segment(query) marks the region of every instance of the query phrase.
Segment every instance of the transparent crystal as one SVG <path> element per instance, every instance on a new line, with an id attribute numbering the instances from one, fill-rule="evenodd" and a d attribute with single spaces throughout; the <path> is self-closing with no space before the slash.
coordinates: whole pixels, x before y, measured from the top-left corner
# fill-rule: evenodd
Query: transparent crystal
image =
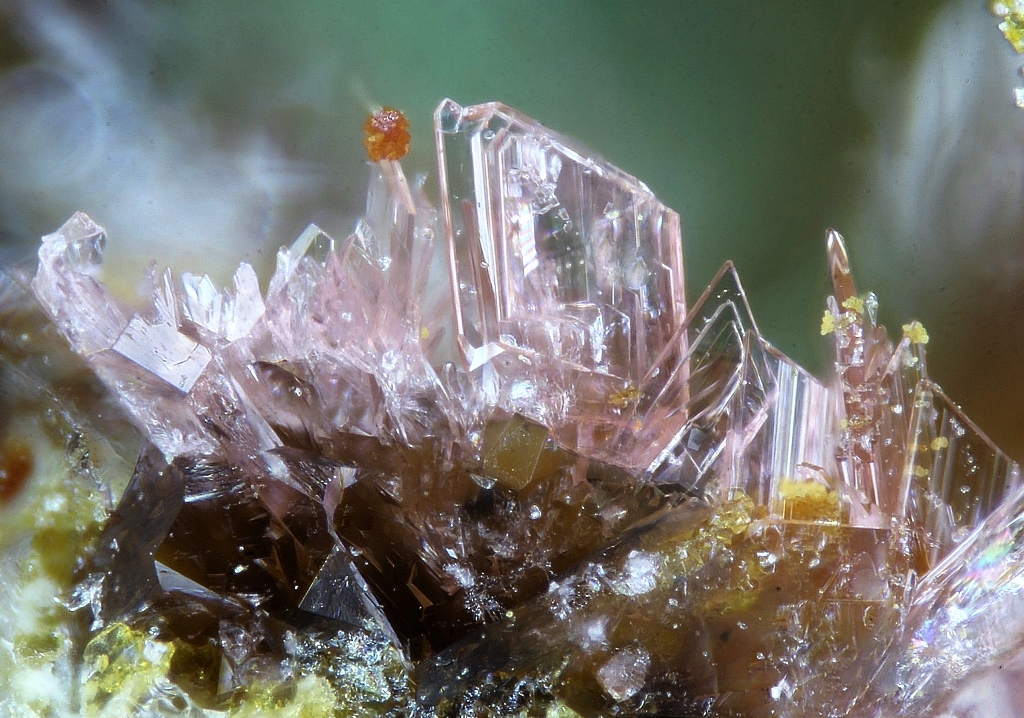
<path id="1" fill-rule="evenodd" d="M 839 439 L 841 456 L 839 468 L 844 482 L 861 501 L 878 526 L 897 514 L 902 503 L 903 473 L 914 387 L 925 374 L 923 347 L 910 342 L 906 336 L 894 347 L 884 327 L 875 324 L 872 318 L 877 311 L 877 300 L 870 295 L 865 300 L 859 296 L 852 276 L 844 239 L 831 229 L 827 237 L 827 249 L 834 290 L 828 301 L 828 314 L 832 318 L 838 387 L 843 401 L 843 416 Z"/>
<path id="2" fill-rule="evenodd" d="M 1015 493 L 1021 482 L 1019 467 L 986 437 L 976 425 L 930 380 L 922 380 L 915 391 L 915 403 L 910 422 L 912 428 L 906 460 L 904 496 L 906 517 L 921 531 L 925 541 L 929 565 L 934 565 L 963 541 L 1009 496 Z"/>
<path id="3" fill-rule="evenodd" d="M 139 317 L 133 317 L 112 347 L 114 351 L 151 372 L 175 388 L 186 393 L 190 391 L 212 358 L 210 351 L 195 341 L 177 331 L 177 327 L 171 324 L 150 324 Z"/>
<path id="4" fill-rule="evenodd" d="M 503 353 L 521 355 L 531 367 L 523 372 L 538 387 L 538 397 L 514 407 L 556 430 L 569 423 L 579 427 L 568 446 L 587 452 L 604 447 L 610 428 L 621 424 L 621 412 L 611 396 L 637 387 L 655 360 L 670 345 L 685 313 L 679 216 L 659 202 L 641 182 L 512 109 L 497 103 L 463 107 L 447 99 L 435 113 L 444 224 L 449 247 L 459 346 L 472 371 Z M 540 407 L 565 403 L 557 413 Z"/>
<path id="5" fill-rule="evenodd" d="M 1024 637 L 1024 536 L 1021 518 L 1024 514 L 1024 491 L 1018 486 L 935 566 L 926 573 L 915 590 L 902 630 L 860 703 L 861 715 L 880 718 L 886 715 L 932 714 L 968 679 L 988 669 L 1001 670 L 1018 662 Z M 1017 467 L 1013 463 L 1009 476 L 1016 479 Z M 977 435 L 964 442 L 969 446 L 978 440 Z M 943 456 L 935 462 L 941 467 L 946 460 Z M 941 420 L 950 416 L 940 409 Z M 991 478 L 993 474 L 985 473 L 979 479 Z"/>
<path id="6" fill-rule="evenodd" d="M 200 278 L 187 272 L 182 275 L 182 283 L 185 293 L 183 312 L 186 318 L 215 335 L 221 335 L 228 342 L 233 342 L 248 335 L 265 312 L 265 308 L 259 286 L 258 279 L 250 264 L 242 263 L 234 275 L 234 293 L 227 290 L 219 293 L 207 274 Z"/>
<path id="7" fill-rule="evenodd" d="M 756 333 L 756 326 L 738 277 L 732 263 L 726 263 L 693 307 L 674 339 L 657 359 L 637 389 L 621 397 L 621 405 L 627 419 L 608 460 L 625 464 L 659 485 L 674 486 L 685 491 L 704 492 L 731 435 L 747 430 L 747 422 L 764 420 L 744 413 L 743 407 L 735 404 L 737 393 L 749 392 L 758 378 L 744 376 L 748 372 L 767 371 L 752 353 L 752 346 L 763 342 Z M 687 347 L 682 353 L 676 350 L 677 346 Z"/>
<path id="8" fill-rule="evenodd" d="M 686 490 L 699 489 L 724 448 L 729 426 L 729 401 L 738 387 L 745 356 L 744 334 L 753 325 L 744 301 L 732 301 L 742 297 L 742 290 L 730 265 L 726 265 L 691 311 L 672 344 L 660 355 L 635 393 L 626 404 L 628 420 L 616 448 L 616 459 L 645 472 L 657 483 L 676 485 Z M 686 352 L 677 352 L 674 346 L 686 346 Z"/>
<path id="9" fill-rule="evenodd" d="M 832 391 L 753 333 L 747 335 L 746 360 L 742 385 L 733 398 L 731 409 L 734 426 L 730 439 L 728 465 L 723 469 L 721 489 L 726 497 L 738 492 L 750 497 L 758 504 L 767 508 L 773 518 L 794 519 L 792 503 L 783 486 L 801 497 L 808 494 L 798 486 L 809 483 L 819 486 L 823 496 L 840 489 L 835 462 L 836 409 L 838 404 Z M 838 512 L 831 520 L 840 520 Z"/>
<path id="10" fill-rule="evenodd" d="M 150 305 L 125 321 L 125 310 L 95 279 L 102 257 L 103 231 L 84 215 L 76 214 L 59 232 L 44 238 L 32 290 L 79 354 L 83 355 L 165 457 L 221 455 L 245 466 L 261 463 L 262 454 L 301 434 L 328 451 L 336 432 L 353 432 L 405 443 L 419 441 L 452 422 L 446 396 L 427 358 L 423 338 L 441 333 L 421 323 L 420 302 L 433 260 L 436 214 L 423 197 L 421 179 L 410 188 L 394 167 L 371 177 L 371 197 L 362 230 L 339 242 L 312 226 L 280 255 L 264 301 L 253 268 L 243 263 L 235 274 L 233 290 L 218 290 L 208 277 L 185 274 L 178 284 L 169 272 L 151 274 Z M 405 190 L 400 197 L 392 191 L 396 184 Z"/>
<path id="11" fill-rule="evenodd" d="M 56 232 L 43 238 L 39 254 L 39 270 L 32 284 L 33 291 L 54 322 L 78 354 L 89 355 L 111 347 L 127 324 L 124 314 L 98 282 L 97 277 L 102 261 L 106 239 L 104 230 L 83 213 L 77 212 Z"/>

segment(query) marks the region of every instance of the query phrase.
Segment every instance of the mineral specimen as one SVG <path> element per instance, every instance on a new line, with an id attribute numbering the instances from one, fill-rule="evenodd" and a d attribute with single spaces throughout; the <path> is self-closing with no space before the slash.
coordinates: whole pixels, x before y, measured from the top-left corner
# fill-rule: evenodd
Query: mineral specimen
<path id="1" fill-rule="evenodd" d="M 364 144 L 371 160 L 375 162 L 400 160 L 408 154 L 411 137 L 408 120 L 399 110 L 388 107 L 383 107 L 371 115 L 366 121 L 363 128 L 365 133 Z"/>
<path id="2" fill-rule="evenodd" d="M 1013 655 L 1024 641 L 1022 519 L 1024 496 L 1018 467 L 973 425 L 926 374 L 923 326 L 909 322 L 895 343 L 877 322 L 877 298 L 856 291 L 843 238 L 830 231 L 826 250 L 834 286 L 820 327 L 835 345 L 835 371 L 822 381 L 770 346 L 757 327 L 735 269 L 728 263 L 692 307 L 684 299 L 679 219 L 639 181 L 502 104 L 462 107 L 447 99 L 435 113 L 441 193 L 440 223 L 419 179 L 408 183 L 398 160 L 408 144 L 404 117 L 378 114 L 367 125 L 372 175 L 365 216 L 342 242 L 312 226 L 279 256 L 265 296 L 251 267 L 240 266 L 231 289 L 218 289 L 208 277 L 150 272 L 148 305 L 136 312 L 115 300 L 99 282 L 104 232 L 82 213 L 43 240 L 32 290 L 44 311 L 141 433 L 144 444 L 118 503 L 79 532 L 93 538 L 72 568 L 76 583 L 61 630 L 79 640 L 81 659 L 71 669 L 85 715 L 242 715 L 589 716 L 614 715 L 750 716 L 931 715 L 964 679 Z M 43 655 L 71 666 L 72 655 L 50 650 Z M 450 285 L 450 304 L 430 288 Z M 41 383 L 47 369 L 25 362 Z"/>

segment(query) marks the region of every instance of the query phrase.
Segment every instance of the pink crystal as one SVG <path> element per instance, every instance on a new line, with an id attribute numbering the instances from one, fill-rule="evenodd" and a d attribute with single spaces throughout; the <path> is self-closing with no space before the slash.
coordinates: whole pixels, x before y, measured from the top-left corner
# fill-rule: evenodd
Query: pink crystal
<path id="1" fill-rule="evenodd" d="M 167 457 L 220 455 L 244 465 L 261 464 L 260 454 L 282 444 L 275 427 L 300 434 L 328 453 L 336 432 L 353 432 L 406 442 L 421 440 L 443 416 L 445 400 L 420 340 L 427 329 L 420 325 L 419 305 L 432 255 L 435 215 L 417 185 L 415 207 L 388 190 L 389 179 L 379 172 L 373 179 L 369 210 L 361 229 L 340 244 L 313 226 L 288 249 L 281 249 L 266 301 L 260 296 L 257 279 L 249 264 L 239 266 L 232 290 L 218 290 L 209 278 L 186 274 L 178 285 L 168 271 L 151 277 L 152 298 L 148 307 L 125 320 L 126 311 L 93 277 L 102 260 L 103 230 L 81 213 L 44 240 L 33 288 L 40 303 L 121 401 L 148 437 Z"/>
<path id="2" fill-rule="evenodd" d="M 500 386 L 498 401 L 504 408 L 524 413 L 552 427 L 567 446 L 598 455 L 615 438 L 624 414 L 615 397 L 634 392 L 658 356 L 674 342 L 685 313 L 679 215 L 659 202 L 641 182 L 521 114 L 497 102 L 463 108 L 448 99 L 434 113 L 444 220 L 451 268 L 459 346 L 472 372 L 490 363 Z"/>

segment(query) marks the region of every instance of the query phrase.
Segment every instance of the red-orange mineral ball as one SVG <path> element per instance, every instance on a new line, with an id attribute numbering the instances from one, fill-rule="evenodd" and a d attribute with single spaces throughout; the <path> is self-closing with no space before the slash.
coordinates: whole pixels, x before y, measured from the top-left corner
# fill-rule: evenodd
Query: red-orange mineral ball
<path id="1" fill-rule="evenodd" d="M 408 154 L 411 138 L 408 119 L 398 110 L 388 107 L 383 107 L 367 119 L 363 126 L 365 133 L 364 143 L 371 161 L 378 162 L 385 160 L 399 160 Z"/>

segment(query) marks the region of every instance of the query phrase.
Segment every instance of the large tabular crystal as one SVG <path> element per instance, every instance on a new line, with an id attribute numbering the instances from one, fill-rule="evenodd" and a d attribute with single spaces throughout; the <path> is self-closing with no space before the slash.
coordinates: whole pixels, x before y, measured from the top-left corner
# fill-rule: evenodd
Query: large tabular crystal
<path id="1" fill-rule="evenodd" d="M 471 369 L 478 369 L 503 353 L 513 357 L 492 365 L 507 386 L 500 403 L 557 429 L 580 450 L 599 449 L 621 424 L 631 396 L 661 353 L 670 348 L 685 312 L 679 215 L 659 202 L 643 183 L 516 111 L 496 102 L 464 108 L 448 99 L 435 112 L 443 211 L 455 294 L 455 312 L 460 346 Z"/>

